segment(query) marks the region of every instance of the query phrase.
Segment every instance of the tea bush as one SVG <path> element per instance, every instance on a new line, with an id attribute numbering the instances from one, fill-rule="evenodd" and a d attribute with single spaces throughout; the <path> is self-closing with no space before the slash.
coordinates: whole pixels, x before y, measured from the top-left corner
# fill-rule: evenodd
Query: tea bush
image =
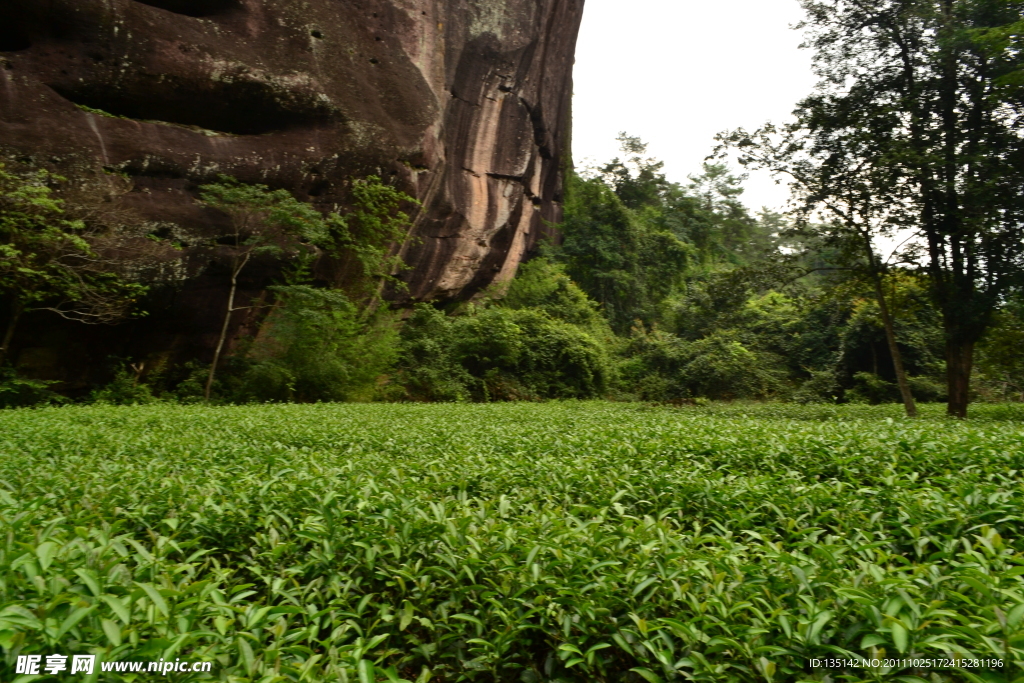
<path id="1" fill-rule="evenodd" d="M 186 658 L 213 662 L 212 672 L 171 675 L 179 681 L 717 681 L 1020 681 L 1024 639 L 1024 422 L 1021 410 L 979 405 L 969 423 L 940 419 L 941 406 L 925 406 L 922 421 L 898 419 L 899 406 L 714 404 L 680 409 L 572 402 L 537 404 L 153 405 L 60 407 L 0 412 L 0 679 L 23 683 L 44 677 L 18 676 L 12 671 L 18 654 L 96 654 L 104 662 Z M 1003 667 L 811 669 L 812 657 L 1000 659 Z M 99 668 L 89 681 L 134 680 Z"/>

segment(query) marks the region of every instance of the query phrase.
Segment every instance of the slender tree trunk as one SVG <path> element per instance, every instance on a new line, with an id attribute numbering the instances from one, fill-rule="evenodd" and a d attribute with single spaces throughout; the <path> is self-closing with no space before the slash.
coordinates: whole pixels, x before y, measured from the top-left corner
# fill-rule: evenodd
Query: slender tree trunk
<path id="1" fill-rule="evenodd" d="M 947 381 L 948 396 L 947 411 L 948 416 L 961 419 L 966 419 L 970 397 L 970 380 L 973 364 L 973 342 L 961 342 L 954 339 L 947 339 L 946 346 Z"/>
<path id="2" fill-rule="evenodd" d="M 232 313 L 234 309 L 234 301 L 237 288 L 237 277 L 248 261 L 250 255 L 248 252 L 239 264 L 233 266 L 232 270 L 231 285 L 225 314 L 220 334 L 210 368 L 204 392 L 204 397 L 207 403 L 210 399 L 216 370 L 226 340 Z"/>
<path id="3" fill-rule="evenodd" d="M 882 286 L 881 278 L 876 272 L 874 279 L 875 292 L 879 305 L 888 344 L 901 397 L 908 417 L 917 417 L 918 413 L 915 402 L 910 389 L 899 348 L 896 340 L 893 321 L 887 303 Z"/>
<path id="4" fill-rule="evenodd" d="M 896 340 L 893 320 L 887 302 L 882 284 L 882 272 L 881 267 L 876 258 L 870 236 L 866 233 L 862 233 L 865 255 L 870 268 L 870 273 L 880 311 L 888 345 L 893 364 L 898 386 L 907 416 L 913 418 L 918 416 L 916 405 L 911 392 L 903 364 L 902 357 Z"/>
<path id="5" fill-rule="evenodd" d="M 24 306 L 19 299 L 16 298 L 12 306 L 11 317 L 7 325 L 2 342 L 0 342 L 0 366 L 2 366 L 7 357 L 12 340 L 19 320 L 24 310 Z"/>

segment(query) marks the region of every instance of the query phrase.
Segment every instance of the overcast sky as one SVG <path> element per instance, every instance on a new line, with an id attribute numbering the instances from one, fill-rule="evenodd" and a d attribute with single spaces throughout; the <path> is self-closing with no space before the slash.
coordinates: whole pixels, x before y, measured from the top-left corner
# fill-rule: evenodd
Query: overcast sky
<path id="1" fill-rule="evenodd" d="M 781 122 L 788 119 L 795 103 L 810 92 L 814 82 L 810 69 L 810 52 L 798 49 L 800 33 L 789 28 L 803 16 L 796 0 L 587 0 L 576 55 L 574 86 L 573 156 L 578 167 L 618 156 L 616 137 L 623 130 L 648 142 L 648 154 L 664 161 L 669 179 L 685 183 L 687 174 L 699 173 L 704 157 L 712 151 L 716 132 L 737 127 L 755 128 L 766 121 Z M 782 208 L 788 195 L 785 185 L 776 185 L 768 175 L 752 176 L 745 184 L 744 203 L 756 210 L 763 206 Z"/>

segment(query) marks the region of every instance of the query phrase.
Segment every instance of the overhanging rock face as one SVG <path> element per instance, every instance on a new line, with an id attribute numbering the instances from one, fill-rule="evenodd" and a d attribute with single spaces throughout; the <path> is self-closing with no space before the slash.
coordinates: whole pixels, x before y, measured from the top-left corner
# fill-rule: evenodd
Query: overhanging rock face
<path id="1" fill-rule="evenodd" d="M 129 175 L 135 188 L 118 199 L 175 234 L 183 244 L 202 244 L 216 229 L 194 201 L 195 186 L 224 174 L 287 189 L 328 209 L 343 201 L 348 179 L 377 173 L 424 202 L 403 255 L 409 265 L 407 297 L 415 299 L 464 298 L 493 282 L 512 277 L 523 254 L 559 219 L 563 164 L 567 153 L 573 53 L 584 0 L 4 0 L 0 31 L 0 151 L 74 173 L 98 173 L 101 167 Z M 210 250 L 197 247 L 183 250 L 183 271 L 200 282 Z"/>

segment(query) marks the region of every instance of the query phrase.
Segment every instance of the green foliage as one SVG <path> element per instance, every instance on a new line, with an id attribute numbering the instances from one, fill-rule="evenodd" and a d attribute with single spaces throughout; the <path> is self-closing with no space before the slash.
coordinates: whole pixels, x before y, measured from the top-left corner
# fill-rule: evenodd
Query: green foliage
<path id="1" fill-rule="evenodd" d="M 961 682 L 1016 679 L 1024 656 L 1024 547 L 1022 539 L 1024 412 L 979 405 L 980 421 L 947 422 L 932 405 L 917 422 L 900 419 L 897 407 L 718 404 L 674 410 L 569 401 L 562 404 L 476 405 L 80 406 L 0 413 L 4 456 L 0 464 L 0 679 L 12 680 L 18 654 L 97 654 L 102 662 L 182 658 L 213 662 L 212 673 L 181 675 L 181 680 L 520 682 L 725 681 L 744 683 L 825 679 L 807 669 L 810 658 L 1001 658 L 1002 668 L 847 668 L 827 673 L 833 680 Z M 99 683 L 126 680 L 122 674 L 100 673 Z"/>
<path id="2" fill-rule="evenodd" d="M 921 377 L 910 376 L 908 379 L 911 391 L 916 399 L 923 402 L 944 402 L 947 398 L 945 384 L 934 377 L 923 376 Z"/>
<path id="3" fill-rule="evenodd" d="M 765 352 L 749 348 L 733 333 L 721 330 L 691 342 L 656 330 L 649 334 L 636 329 L 628 351 L 629 357 L 623 364 L 622 371 L 626 389 L 642 400 L 665 401 L 698 397 L 717 399 L 768 398 L 786 392 L 785 377 L 778 359 Z"/>
<path id="4" fill-rule="evenodd" d="M 217 183 L 204 184 L 200 189 L 200 198 L 205 205 L 223 212 L 230 217 L 234 246 L 245 254 L 266 252 L 280 254 L 287 248 L 295 248 L 295 239 L 312 244 L 325 244 L 329 238 L 328 224 L 320 213 L 311 205 L 296 199 L 285 189 L 272 190 L 265 185 L 243 183 L 232 177 L 221 175 Z"/>
<path id="5" fill-rule="evenodd" d="M 908 372 L 940 376 L 944 368 L 942 357 L 944 340 L 940 314 L 928 299 L 927 284 L 921 276 L 896 270 L 882 280 L 886 298 L 894 319 L 896 331 Z M 854 280 L 849 280 L 840 286 L 850 305 L 850 315 L 841 334 L 841 340 L 848 353 L 856 353 L 855 347 L 873 344 L 884 350 L 886 344 L 877 300 L 866 285 Z M 886 371 L 891 373 L 891 359 L 885 358 Z"/>
<path id="6" fill-rule="evenodd" d="M 394 363 L 397 352 L 397 332 L 387 319 L 367 324 L 359 318 L 357 307 L 340 291 L 315 288 L 307 285 L 288 285 L 274 288 L 280 303 L 266 322 L 259 338 L 247 354 L 252 363 L 246 370 L 235 396 L 237 401 L 295 401 L 299 402 L 365 400 L 372 397 L 379 377 Z"/>
<path id="7" fill-rule="evenodd" d="M 550 254 L 587 296 L 598 302 L 614 333 L 624 339 L 637 327 L 632 344 L 608 342 L 609 348 L 623 349 L 623 391 L 652 401 L 699 397 L 765 397 L 786 394 L 788 376 L 807 376 L 793 353 L 801 316 L 795 303 L 756 304 L 754 298 L 771 295 L 772 286 L 792 273 L 777 249 L 785 221 L 778 215 L 765 213 L 762 220 L 753 218 L 739 200 L 742 178 L 731 174 L 723 164 L 705 163 L 702 175 L 692 176 L 686 188 L 665 179 L 661 162 L 645 157 L 646 144 L 624 133 L 619 137 L 626 160 L 616 159 L 584 176 L 569 180 L 562 245 Z M 750 361 L 760 364 L 750 377 L 742 377 L 741 368 Z M 551 272 L 539 277 L 528 270 L 523 279 L 556 281 Z M 783 357 L 793 357 L 795 367 L 786 367 Z"/>
<path id="8" fill-rule="evenodd" d="M 555 252 L 557 259 L 565 264 L 566 273 L 594 300 L 600 304 L 613 329 L 620 334 L 627 332 L 636 318 L 650 323 L 656 318 L 658 304 L 680 283 L 683 272 L 692 255 L 692 249 L 671 232 L 650 219 L 651 213 L 630 208 L 601 177 L 585 179 L 573 175 L 568 182 L 565 219 L 561 227 L 565 240 Z"/>
<path id="9" fill-rule="evenodd" d="M 830 220 L 811 226 L 813 231 L 847 251 L 859 243 L 870 273 L 882 272 L 871 246 L 876 238 L 899 239 L 901 259 L 928 278 L 930 298 L 942 317 L 950 415 L 966 417 L 974 346 L 983 336 L 1002 300 L 1020 284 L 1024 273 L 1024 163 L 1024 142 L 1019 134 L 1024 124 L 1024 89 L 1019 88 L 1024 55 L 1019 49 L 1021 6 L 1017 0 L 939 1 L 872 0 L 854 3 L 825 0 L 801 0 L 807 15 L 805 45 L 814 50 L 813 65 L 819 77 L 815 91 L 797 105 L 795 122 L 779 127 L 768 123 L 755 133 L 738 130 L 719 136 L 725 145 L 739 150 L 742 162 L 787 176 L 805 218 L 822 211 Z"/>
<path id="10" fill-rule="evenodd" d="M 14 408 L 50 404 L 59 404 L 67 401 L 67 399 L 48 388 L 57 382 L 22 377 L 15 369 L 8 366 L 0 366 L 0 408 Z"/>
<path id="11" fill-rule="evenodd" d="M 604 344 L 583 328 L 553 317 L 541 308 L 472 307 L 464 316 L 448 317 L 426 306 L 420 306 L 402 329 L 402 354 L 396 381 L 405 387 L 408 397 L 415 400 L 475 400 L 480 401 L 555 398 L 591 398 L 605 394 L 613 382 L 614 370 Z"/>
<path id="12" fill-rule="evenodd" d="M 771 218 L 766 222 L 761 222 L 753 218 L 738 197 L 744 192 L 741 183 L 747 177 L 731 174 L 725 164 L 704 162 L 702 175 L 689 177 L 688 195 L 696 199 L 699 212 L 685 229 L 685 234 L 699 250 L 705 261 L 742 262 L 758 256 L 770 247 Z"/>
<path id="13" fill-rule="evenodd" d="M 401 349 L 395 384 L 401 386 L 405 396 L 413 400 L 450 402 L 455 401 L 465 401 L 471 398 L 471 388 L 476 380 L 459 362 L 454 350 L 456 342 L 455 331 L 451 320 L 443 313 L 426 304 L 419 304 L 401 329 Z"/>
<path id="14" fill-rule="evenodd" d="M 329 240 L 331 223 L 340 220 L 335 214 L 326 219 L 311 205 L 298 201 L 285 189 L 272 190 L 264 185 L 249 185 L 227 176 L 220 176 L 220 182 L 202 186 L 200 195 L 204 204 L 227 215 L 230 222 L 230 233 L 228 237 L 233 248 L 230 257 L 230 285 L 220 334 L 215 347 L 203 393 L 205 401 L 211 400 L 218 366 L 230 326 L 231 317 L 234 312 L 249 307 L 235 305 L 238 277 L 254 255 L 265 254 L 282 255 L 289 252 L 304 264 L 303 252 Z"/>
<path id="15" fill-rule="evenodd" d="M 778 273 L 773 273 L 770 264 L 759 265 L 714 271 L 688 280 L 684 291 L 663 303 L 663 319 L 668 329 L 686 339 L 696 339 L 717 329 L 748 328 L 755 336 L 762 332 L 772 338 L 767 343 L 781 344 L 779 338 L 789 335 L 790 329 L 801 315 L 799 308 L 803 302 L 773 288 L 780 278 Z"/>
<path id="16" fill-rule="evenodd" d="M 297 272 L 307 274 L 313 255 L 310 250 L 325 249 L 335 255 L 346 253 L 354 257 L 359 272 L 344 279 L 351 297 L 339 291 L 317 290 L 302 283 L 297 273 L 289 286 L 276 288 L 285 304 L 277 309 L 273 335 L 263 345 L 257 364 L 250 366 L 234 393 L 239 400 L 341 400 L 366 395 L 374 375 L 384 370 L 393 358 L 394 342 L 387 325 L 370 326 L 365 330 L 359 329 L 365 322 L 352 300 L 364 300 L 373 295 L 380 281 L 389 277 L 401 262 L 392 253 L 394 242 L 405 236 L 409 218 L 398 209 L 402 203 L 415 201 L 373 177 L 353 182 L 352 195 L 355 208 L 347 217 L 333 212 L 325 218 L 311 205 L 297 200 L 285 190 L 271 190 L 266 186 L 245 184 L 223 175 L 218 183 L 203 186 L 201 196 L 204 203 L 229 215 L 232 233 L 231 282 L 224 321 L 203 392 L 206 401 L 212 398 L 216 371 L 233 311 L 248 307 L 234 305 L 238 276 L 255 254 L 291 255 L 297 262 Z"/>
<path id="17" fill-rule="evenodd" d="M 109 268 L 94 250 L 88 239 L 92 236 L 84 221 L 67 219 L 63 201 L 54 196 L 51 186 L 64 180 L 44 170 L 25 172 L 12 171 L 0 163 L 0 292 L 10 303 L 14 323 L 22 310 L 45 309 L 83 322 L 111 322 L 124 316 L 145 291 L 145 287 L 129 281 Z"/>
<path id="18" fill-rule="evenodd" d="M 978 388 L 989 400 L 1007 400 L 1024 401 L 1024 315 L 1024 307 L 1019 296 L 997 313 L 993 322 L 979 346 L 978 361 Z"/>
<path id="19" fill-rule="evenodd" d="M 792 400 L 800 404 L 817 403 L 831 403 L 836 401 L 841 390 L 834 371 L 827 370 L 809 370 L 809 376 L 792 395 Z"/>
<path id="20" fill-rule="evenodd" d="M 104 110 L 91 107 L 81 104 L 76 103 L 75 106 L 79 109 L 88 113 L 109 118 L 112 118 L 126 120 L 132 120 L 127 117 L 113 114 Z"/>
<path id="21" fill-rule="evenodd" d="M 849 400 L 875 402 L 900 399 L 876 299 L 867 284 L 845 272 L 822 279 L 805 278 L 796 282 L 789 266 L 758 262 L 689 279 L 685 291 L 663 303 L 665 329 L 689 342 L 719 334 L 730 335 L 759 356 L 761 367 L 790 386 L 793 399 L 803 402 L 844 400 L 846 390 L 850 391 Z M 926 288 L 920 278 L 897 270 L 883 280 L 890 309 L 896 320 L 896 329 L 913 394 L 921 401 L 944 400 L 945 389 L 940 388 L 945 368 L 942 358 L 943 340 L 940 317 L 928 298 Z M 883 384 L 869 390 L 864 378 L 870 375 Z M 775 396 L 786 396 L 788 392 L 776 383 Z"/>
<path id="22" fill-rule="evenodd" d="M 350 281 L 357 282 L 360 295 L 378 280 L 389 275 L 402 264 L 399 257 L 393 253 L 393 244 L 403 240 L 409 227 L 409 217 L 400 209 L 404 205 L 418 204 L 415 199 L 384 183 L 376 176 L 353 180 L 351 191 L 352 210 L 346 214 L 332 213 L 325 217 L 310 204 L 296 200 L 286 189 L 271 190 L 265 185 L 243 183 L 229 176 L 221 176 L 219 182 L 201 186 L 201 198 L 206 205 L 227 213 L 231 218 L 235 247 L 246 253 L 270 252 L 280 256 L 287 251 L 296 252 L 299 243 L 316 246 L 338 255 L 351 255 L 358 266 Z"/>
<path id="23" fill-rule="evenodd" d="M 204 400 L 204 386 L 208 376 L 209 368 L 198 361 L 190 360 L 173 369 L 169 378 L 170 388 L 167 395 L 177 401 L 186 404 L 196 403 Z M 221 387 L 216 381 L 214 385 L 216 396 L 224 393 Z"/>
<path id="24" fill-rule="evenodd" d="M 354 209 L 344 217 L 333 214 L 330 221 L 332 248 L 338 252 L 351 254 L 358 267 L 356 279 L 366 291 L 361 293 L 371 293 L 373 286 L 385 279 L 395 284 L 401 282 L 392 276 L 394 272 L 406 267 L 394 245 L 404 242 L 411 225 L 408 215 L 400 209 L 405 205 L 412 206 L 420 204 L 416 199 L 383 183 L 379 177 L 373 175 L 352 182 L 351 199 Z"/>
<path id="25" fill-rule="evenodd" d="M 139 381 L 139 376 L 121 366 L 115 373 L 113 380 L 105 386 L 90 393 L 90 401 L 101 403 L 107 403 L 115 405 L 131 405 L 153 403 L 156 399 L 151 388 L 146 384 Z"/>
<path id="26" fill-rule="evenodd" d="M 885 380 L 873 373 L 867 372 L 856 372 L 853 377 L 855 383 L 853 387 L 846 392 L 846 400 L 855 403 L 868 403 L 874 405 L 887 402 L 895 402 L 899 400 L 898 389 L 894 383 Z"/>
<path id="27" fill-rule="evenodd" d="M 595 176 L 599 179 L 616 194 L 626 207 L 635 211 L 648 207 L 659 207 L 678 193 L 678 187 L 667 179 L 661 170 L 665 164 L 652 158 L 644 158 L 648 147 L 640 138 L 621 132 L 617 138 L 622 153 L 626 156 L 625 161 L 617 157 L 597 170 Z"/>
<path id="28" fill-rule="evenodd" d="M 574 282 L 566 274 L 562 265 L 547 258 L 537 257 L 520 266 L 519 271 L 500 300 L 500 306 L 513 309 L 536 308 L 556 319 L 600 333 L 608 334 L 607 323 L 602 316 L 598 305 Z"/>

